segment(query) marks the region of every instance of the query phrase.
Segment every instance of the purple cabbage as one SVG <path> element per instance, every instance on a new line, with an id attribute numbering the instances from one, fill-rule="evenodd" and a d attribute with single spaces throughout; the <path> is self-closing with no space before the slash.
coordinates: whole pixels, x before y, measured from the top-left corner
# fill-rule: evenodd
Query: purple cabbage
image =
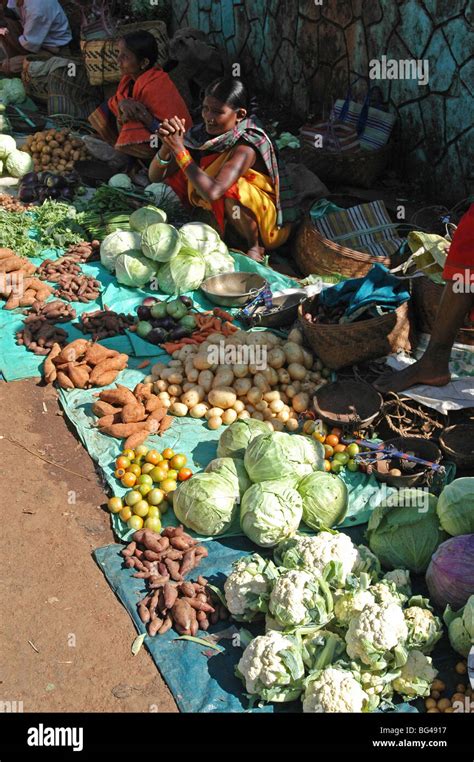
<path id="1" fill-rule="evenodd" d="M 449 603 L 452 609 L 457 610 L 463 607 L 469 598 L 474 592 L 474 534 L 468 534 L 454 537 L 440 544 L 433 555 L 426 574 L 426 581 L 431 598 L 443 611 Z"/>

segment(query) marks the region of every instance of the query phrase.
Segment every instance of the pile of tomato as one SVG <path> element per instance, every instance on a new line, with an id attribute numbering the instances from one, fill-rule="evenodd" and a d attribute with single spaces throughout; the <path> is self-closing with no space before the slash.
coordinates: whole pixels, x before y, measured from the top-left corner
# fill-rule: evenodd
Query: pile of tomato
<path id="1" fill-rule="evenodd" d="M 111 513 L 117 513 L 124 522 L 132 529 L 138 530 L 144 527 L 160 533 L 162 527 L 161 517 L 168 509 L 170 500 L 179 483 L 188 480 L 192 475 L 192 470 L 186 467 L 187 458 L 183 453 L 176 453 L 170 448 L 164 449 L 161 453 L 155 449 L 150 449 L 143 444 L 133 450 L 124 450 L 115 461 L 115 476 L 128 491 L 123 498 L 115 495 L 108 500 L 108 508 Z"/>
<path id="2" fill-rule="evenodd" d="M 340 441 L 342 437 L 342 429 L 335 427 L 331 429 L 322 421 L 306 421 L 303 427 L 303 432 L 323 444 L 325 452 L 324 469 L 328 472 L 339 474 L 343 468 L 347 467 L 350 471 L 355 472 L 359 470 L 359 465 L 355 457 L 360 451 L 360 447 L 355 443 L 345 444 Z"/>

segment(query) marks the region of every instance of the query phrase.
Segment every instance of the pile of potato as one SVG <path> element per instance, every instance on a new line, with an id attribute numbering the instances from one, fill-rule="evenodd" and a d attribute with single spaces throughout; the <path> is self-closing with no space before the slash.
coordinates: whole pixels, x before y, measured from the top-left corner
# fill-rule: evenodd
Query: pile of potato
<path id="1" fill-rule="evenodd" d="M 126 439 L 123 449 L 133 449 L 143 443 L 153 433 L 161 436 L 172 424 L 173 418 L 167 415 L 167 408 L 158 396 L 152 393 L 152 384 L 138 383 L 134 390 L 118 384 L 116 389 L 105 390 L 99 394 L 99 401 L 93 404 L 92 410 L 98 417 L 98 427 L 103 433 L 116 438 Z"/>
<path id="2" fill-rule="evenodd" d="M 199 629 L 207 630 L 210 624 L 228 618 L 228 612 L 213 596 L 206 579 L 199 576 L 196 582 L 184 581 L 184 577 L 193 569 L 198 566 L 202 558 L 208 556 L 208 551 L 180 527 L 166 527 L 160 537 L 148 530 L 139 530 L 133 536 L 133 541 L 122 551 L 126 568 L 133 568 L 137 570 L 133 576 L 147 581 L 148 593 L 137 605 L 141 621 L 146 624 L 149 636 L 161 635 L 167 632 L 173 625 L 179 634 L 195 636 Z"/>
<path id="3" fill-rule="evenodd" d="M 172 354 L 173 359 L 167 364 L 159 363 L 153 366 L 151 376 L 147 376 L 145 382 L 152 381 L 154 390 L 172 415 L 180 417 L 189 415 L 194 418 L 206 418 L 211 429 L 231 424 L 237 419 L 252 418 L 268 422 L 275 431 L 296 431 L 300 427 L 298 417 L 310 408 L 313 394 L 324 383 L 331 373 L 303 346 L 302 332 L 294 328 L 285 341 L 269 331 L 255 332 L 240 331 L 227 338 L 218 333 L 210 335 L 200 346 L 188 345 Z M 219 345 L 222 341 L 226 347 L 265 345 L 267 351 L 265 368 L 261 369 L 254 365 L 210 364 L 209 348 L 213 344 Z"/>
<path id="4" fill-rule="evenodd" d="M 51 129 L 33 134 L 28 136 L 24 144 L 20 150 L 27 151 L 34 161 L 34 168 L 36 172 L 46 170 L 60 173 L 74 168 L 76 162 L 88 158 L 88 152 L 82 140 L 74 136 L 67 127 L 60 130 Z"/>
<path id="5" fill-rule="evenodd" d="M 85 388 L 106 386 L 114 382 L 119 372 L 127 366 L 128 360 L 128 355 L 109 349 L 99 344 L 90 343 L 84 339 L 78 339 L 62 347 L 57 343 L 53 344 L 52 348 L 44 364 L 44 375 L 46 383 L 57 382 L 62 389 Z"/>

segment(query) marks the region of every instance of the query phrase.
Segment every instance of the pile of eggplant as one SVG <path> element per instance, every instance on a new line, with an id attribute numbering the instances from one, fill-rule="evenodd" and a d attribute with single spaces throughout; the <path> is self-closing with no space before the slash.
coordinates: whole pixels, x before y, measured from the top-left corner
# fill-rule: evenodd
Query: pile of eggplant
<path id="1" fill-rule="evenodd" d="M 71 170 L 60 174 L 56 174 L 50 171 L 30 172 L 23 176 L 20 184 L 18 196 L 22 202 L 29 203 L 37 201 L 41 203 L 48 199 L 52 199 L 68 201 L 73 201 L 76 195 L 84 192 L 82 186 L 82 181 L 78 171 Z"/>
<path id="2" fill-rule="evenodd" d="M 154 345 L 158 345 L 169 341 L 173 342 L 189 336 L 196 328 L 196 322 L 194 316 L 189 312 L 193 307 L 193 302 L 189 297 L 181 296 L 176 299 L 165 301 L 161 301 L 154 297 L 147 297 L 137 309 L 138 322 L 136 328 L 137 335 Z"/>

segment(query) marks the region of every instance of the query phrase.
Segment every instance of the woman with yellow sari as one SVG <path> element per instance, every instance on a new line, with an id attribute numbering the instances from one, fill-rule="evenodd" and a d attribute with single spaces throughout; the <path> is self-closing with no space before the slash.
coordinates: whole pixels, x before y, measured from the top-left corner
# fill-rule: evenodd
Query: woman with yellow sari
<path id="1" fill-rule="evenodd" d="M 163 122 L 158 134 L 163 144 L 150 165 L 149 176 L 152 182 L 164 181 L 172 187 L 186 206 L 206 209 L 214 215 L 222 234 L 228 224 L 247 242 L 247 256 L 262 262 L 265 250 L 272 250 L 284 245 L 298 216 L 293 201 L 294 197 L 282 164 L 278 161 L 273 144 L 258 120 L 249 114 L 250 102 L 246 88 L 240 80 L 230 77 L 217 80 L 207 88 L 202 110 L 203 123 L 187 131 L 182 120 L 178 116 Z"/>

